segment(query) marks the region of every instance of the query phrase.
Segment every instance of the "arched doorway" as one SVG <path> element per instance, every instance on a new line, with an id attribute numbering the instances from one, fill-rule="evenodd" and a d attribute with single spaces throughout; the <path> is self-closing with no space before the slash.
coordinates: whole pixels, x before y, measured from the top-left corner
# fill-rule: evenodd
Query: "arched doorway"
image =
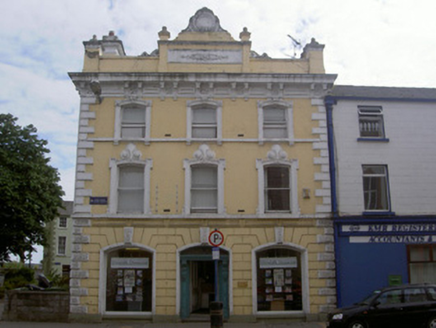
<path id="1" fill-rule="evenodd" d="M 215 299 L 214 287 L 215 275 L 215 264 L 212 255 L 212 247 L 208 246 L 195 246 L 180 252 L 180 280 L 181 284 L 180 305 L 180 315 L 182 319 L 187 319 L 209 314 L 209 303 Z M 218 261 L 218 300 L 223 303 L 223 313 L 226 320 L 229 316 L 229 252 L 220 248 L 220 258 Z"/>

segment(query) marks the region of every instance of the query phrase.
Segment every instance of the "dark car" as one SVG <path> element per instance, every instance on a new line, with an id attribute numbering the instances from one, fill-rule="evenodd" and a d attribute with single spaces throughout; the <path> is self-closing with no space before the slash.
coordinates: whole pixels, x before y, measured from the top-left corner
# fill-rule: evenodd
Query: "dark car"
<path id="1" fill-rule="evenodd" d="M 328 328 L 388 328 L 392 327 L 417 328 L 436 328 L 436 285 L 420 284 L 422 285 L 406 285 L 386 288 L 375 292 L 368 297 L 353 306 L 337 309 L 328 315 Z"/>

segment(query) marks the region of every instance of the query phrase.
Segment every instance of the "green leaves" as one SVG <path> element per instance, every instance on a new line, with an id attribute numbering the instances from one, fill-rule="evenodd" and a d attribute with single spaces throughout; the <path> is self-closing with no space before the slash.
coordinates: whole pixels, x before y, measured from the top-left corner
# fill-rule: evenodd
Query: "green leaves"
<path id="1" fill-rule="evenodd" d="M 45 156 L 50 152 L 46 147 L 48 141 L 38 138 L 36 128 L 32 125 L 22 127 L 16 124 L 17 119 L 10 114 L 0 114 L 0 259 L 7 260 L 10 254 L 18 255 L 24 261 L 26 251 L 30 250 L 34 244 L 46 244 L 46 239 L 44 226 L 58 215 L 58 208 L 62 206 L 62 197 L 64 193 L 59 184 L 60 178 L 57 170 L 49 165 L 49 159 Z"/>

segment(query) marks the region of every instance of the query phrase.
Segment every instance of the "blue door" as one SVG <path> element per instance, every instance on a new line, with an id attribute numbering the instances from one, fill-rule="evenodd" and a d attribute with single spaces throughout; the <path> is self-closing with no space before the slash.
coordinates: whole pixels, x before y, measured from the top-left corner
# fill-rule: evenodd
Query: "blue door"
<path id="1" fill-rule="evenodd" d="M 192 313 L 197 313 L 208 314 L 209 302 L 214 300 L 214 295 L 213 284 L 209 283 L 214 281 L 214 260 L 212 260 L 211 248 L 207 247 L 208 254 L 194 254 L 188 250 L 189 254 L 181 254 L 180 259 L 181 271 L 180 269 L 181 279 L 181 295 L 180 314 L 182 319 L 188 319 Z M 229 269 L 229 262 L 228 255 L 221 251 L 220 260 L 218 260 L 218 285 L 219 301 L 223 302 L 223 311 L 224 319 L 228 319 L 229 315 L 228 285 Z"/>

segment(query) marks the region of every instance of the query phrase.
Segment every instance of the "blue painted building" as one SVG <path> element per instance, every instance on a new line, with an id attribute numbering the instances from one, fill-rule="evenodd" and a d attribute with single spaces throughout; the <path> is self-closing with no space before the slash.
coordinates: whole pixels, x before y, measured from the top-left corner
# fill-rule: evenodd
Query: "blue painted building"
<path id="1" fill-rule="evenodd" d="M 436 131 L 436 89 L 341 86 L 336 86 L 326 101 L 332 193 L 332 209 L 334 217 L 335 247 L 338 306 L 347 306 L 360 300 L 375 289 L 397 284 L 421 282 L 436 283 Z"/>

